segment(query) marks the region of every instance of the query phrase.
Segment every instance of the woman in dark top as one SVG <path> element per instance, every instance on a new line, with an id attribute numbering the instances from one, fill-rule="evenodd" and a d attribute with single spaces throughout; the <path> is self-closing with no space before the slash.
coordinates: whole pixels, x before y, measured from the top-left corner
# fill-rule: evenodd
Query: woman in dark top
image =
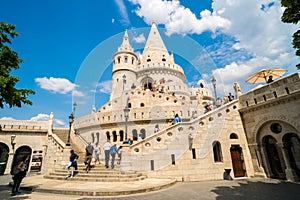
<path id="1" fill-rule="evenodd" d="M 78 169 L 77 164 L 77 160 L 79 157 L 74 151 L 72 148 L 70 151 L 70 161 L 66 168 L 68 171 L 69 171 L 71 167 L 75 167 L 73 168 L 76 170 Z M 70 178 L 69 177 L 73 178 L 74 173 L 73 169 L 66 178 Z"/>
<path id="2" fill-rule="evenodd" d="M 18 194 L 20 194 L 19 188 L 23 178 L 26 176 L 26 173 L 28 169 L 28 163 L 29 157 L 27 154 L 26 157 L 25 155 L 19 163 L 18 162 L 17 169 L 20 171 L 15 175 L 14 175 L 13 179 L 14 183 L 12 189 L 12 194 L 10 195 L 14 196 Z"/>

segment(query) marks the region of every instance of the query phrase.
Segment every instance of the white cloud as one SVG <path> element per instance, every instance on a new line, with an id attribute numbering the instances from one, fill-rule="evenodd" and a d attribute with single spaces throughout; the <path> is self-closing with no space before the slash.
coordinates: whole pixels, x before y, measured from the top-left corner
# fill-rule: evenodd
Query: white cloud
<path id="1" fill-rule="evenodd" d="M 278 0 L 271 4 L 265 4 L 265 8 L 260 0 L 247 1 L 229 0 L 214 0 L 213 5 L 214 12 L 219 14 L 222 17 L 230 20 L 231 26 L 227 29 L 221 30 L 225 33 L 233 37 L 238 41 L 230 48 L 221 48 L 215 53 L 215 56 L 219 56 L 219 59 L 226 58 L 226 53 L 231 55 L 232 49 L 246 51 L 251 57 L 244 59 L 230 59 L 231 63 L 226 64 L 223 68 L 217 69 L 213 71 L 214 76 L 216 76 L 222 81 L 223 85 L 219 88 L 219 92 L 226 93 L 233 90 L 232 88 L 233 82 L 237 81 L 240 82 L 242 88 L 247 89 L 245 91 L 257 85 L 250 85 L 245 83 L 245 81 L 249 75 L 263 68 L 267 68 L 280 67 L 288 69 L 288 73 L 292 73 L 296 71 L 295 64 L 298 62 L 291 44 L 292 33 L 296 31 L 296 26 L 289 24 L 285 24 L 281 22 L 282 9 Z M 224 55 L 220 53 L 224 51 Z"/>
<path id="2" fill-rule="evenodd" d="M 55 93 L 64 94 L 68 93 L 74 90 L 76 86 L 76 84 L 72 83 L 67 79 L 63 78 L 56 78 L 52 77 L 48 78 L 46 77 L 42 77 L 44 78 L 36 78 L 35 80 L 42 89 L 48 90 Z"/>
<path id="3" fill-rule="evenodd" d="M 72 93 L 73 96 L 79 97 L 83 97 L 84 95 L 82 92 L 74 89 Z"/>
<path id="4" fill-rule="evenodd" d="M 122 24 L 126 26 L 130 24 L 130 22 L 126 7 L 123 0 L 115 0 L 115 2 L 119 9 L 121 17 L 123 18 L 120 20 Z"/>
<path id="5" fill-rule="evenodd" d="M 292 35 L 296 30 L 296 26 L 290 24 L 286 24 L 281 21 L 282 10 L 281 5 L 278 0 L 270 6 L 268 8 L 268 12 L 264 12 L 261 8 L 264 3 L 260 0 L 245 1 L 235 0 L 214 0 L 213 5 L 214 12 L 219 13 L 220 17 L 230 20 L 231 26 L 223 30 L 223 32 L 236 38 L 239 42 L 239 46 L 246 49 L 255 55 L 267 57 L 274 59 L 276 59 L 280 54 L 293 51 L 291 43 Z M 222 10 L 222 12 L 218 11 Z"/>
<path id="6" fill-rule="evenodd" d="M 133 40 L 137 43 L 145 43 L 146 39 L 144 35 L 145 34 L 141 34 L 135 37 L 133 37 Z"/>
<path id="7" fill-rule="evenodd" d="M 31 118 L 30 117 L 30 121 L 48 121 L 49 119 L 49 115 L 45 114 L 38 114 L 38 115 Z"/>
<path id="8" fill-rule="evenodd" d="M 1 120 L 17 120 L 11 117 L 3 117 L 1 118 L 0 119 Z"/>
<path id="9" fill-rule="evenodd" d="M 217 15 L 216 13 L 205 10 L 200 13 L 201 18 L 199 20 L 196 16 L 190 9 L 180 5 L 180 2 L 176 0 L 172 1 L 150 0 L 128 0 L 132 3 L 139 6 L 135 11 L 138 16 L 144 19 L 145 23 L 151 24 L 154 19 L 158 24 L 164 24 L 167 30 L 167 34 L 179 33 L 184 35 L 193 33 L 200 34 L 205 31 L 209 30 L 213 32 L 219 29 L 226 29 L 230 27 L 230 21 Z"/>
<path id="10" fill-rule="evenodd" d="M 38 115 L 31 118 L 30 121 L 48 121 L 49 119 L 49 115 L 47 114 L 41 114 L 43 113 L 39 114 Z M 67 124 L 61 120 L 57 119 L 54 118 L 53 123 L 54 126 L 63 127 L 67 126 Z"/>
<path id="11" fill-rule="evenodd" d="M 98 83 L 99 91 L 106 94 L 110 94 L 112 89 L 111 86 L 112 88 L 112 84 L 111 80 L 108 80 L 100 83 Z"/>

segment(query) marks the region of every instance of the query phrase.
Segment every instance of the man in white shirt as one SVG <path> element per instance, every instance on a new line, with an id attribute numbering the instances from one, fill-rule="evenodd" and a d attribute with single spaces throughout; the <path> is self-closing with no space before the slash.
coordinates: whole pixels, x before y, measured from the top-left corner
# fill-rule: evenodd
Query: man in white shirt
<path id="1" fill-rule="evenodd" d="M 108 141 L 104 144 L 103 148 L 105 156 L 105 167 L 108 168 L 109 166 L 110 149 L 112 145 L 111 146 L 110 140 L 106 140 Z"/>

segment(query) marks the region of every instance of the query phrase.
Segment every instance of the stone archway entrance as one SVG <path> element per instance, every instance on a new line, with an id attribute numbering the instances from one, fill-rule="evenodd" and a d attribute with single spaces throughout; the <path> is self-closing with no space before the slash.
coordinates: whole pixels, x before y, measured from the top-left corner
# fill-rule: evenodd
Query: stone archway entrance
<path id="1" fill-rule="evenodd" d="M 272 178 L 282 179 L 285 178 L 283 169 L 282 168 L 281 162 L 279 154 L 277 147 L 277 142 L 275 138 L 269 135 L 263 138 L 263 144 L 265 148 L 265 151 L 269 168 L 269 176 Z"/>
<path id="2" fill-rule="evenodd" d="M 15 166 L 16 165 L 22 160 L 24 156 L 29 156 L 31 159 L 32 149 L 28 146 L 22 146 L 18 148 L 15 153 L 12 166 L 11 167 Z"/>
<path id="3" fill-rule="evenodd" d="M 7 164 L 9 153 L 9 148 L 5 143 L 1 143 L 0 141 L 0 175 L 3 175 L 5 171 Z"/>
<path id="4" fill-rule="evenodd" d="M 236 177 L 244 177 L 245 175 L 246 170 L 244 164 L 242 149 L 239 145 L 232 145 L 230 149 L 231 156 L 233 169 L 234 175 Z"/>

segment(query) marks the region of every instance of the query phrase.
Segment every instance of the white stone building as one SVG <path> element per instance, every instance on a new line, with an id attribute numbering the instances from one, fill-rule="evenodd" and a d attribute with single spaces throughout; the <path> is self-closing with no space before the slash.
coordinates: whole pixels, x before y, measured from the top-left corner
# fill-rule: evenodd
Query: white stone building
<path id="1" fill-rule="evenodd" d="M 179 181 L 215 180 L 227 178 L 228 172 L 233 178 L 261 176 L 297 180 L 300 176 L 300 151 L 299 146 L 300 120 L 300 85 L 299 72 L 255 90 L 243 94 L 239 94 L 239 98 L 204 114 L 204 105 L 209 101 L 213 100 L 212 93 L 207 87 L 197 87 L 189 88 L 186 83 L 186 78 L 182 67 L 175 63 L 173 55 L 168 52 L 155 24 L 153 22 L 142 56 L 135 55 L 126 30 L 121 44 L 113 56 L 112 85 L 112 90 L 109 101 L 96 111 L 89 115 L 76 119 L 70 132 L 71 147 L 66 145 L 67 139 L 61 137 L 68 135 L 68 129 L 56 129 L 52 127 L 52 119 L 48 122 L 37 122 L 30 128 L 25 121 L 0 121 L 2 128 L 0 138 L 0 145 L 4 147 L 9 154 L 5 167 L 8 172 L 16 155 L 10 146 L 11 135 L 15 134 L 18 141 L 18 150 L 22 145 L 30 147 L 33 159 L 33 152 L 41 152 L 43 163 L 41 169 L 43 173 L 47 173 L 57 165 L 66 163 L 70 148 L 75 148 L 78 153 L 83 152 L 87 142 L 98 143 L 102 145 L 108 140 L 124 147 L 122 161 L 118 169 L 128 171 L 141 171 L 149 177 L 174 177 Z M 177 113 L 184 121 L 171 125 L 170 123 Z M 26 140 L 22 138 L 33 138 L 38 136 L 40 141 Z M 129 138 L 133 140 L 133 145 L 124 144 Z M 129 112 L 124 112 L 125 107 Z"/>

